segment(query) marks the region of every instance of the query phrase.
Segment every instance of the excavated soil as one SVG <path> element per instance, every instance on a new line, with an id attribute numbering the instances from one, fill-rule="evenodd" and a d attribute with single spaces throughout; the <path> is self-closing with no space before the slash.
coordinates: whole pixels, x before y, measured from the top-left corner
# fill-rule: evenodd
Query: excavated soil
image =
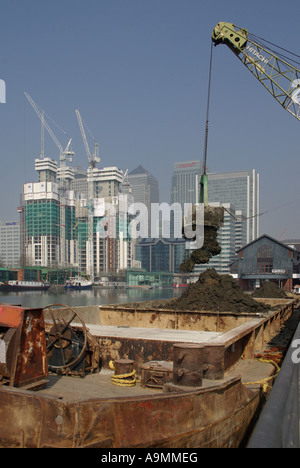
<path id="1" fill-rule="evenodd" d="M 261 298 L 287 298 L 287 296 L 285 292 L 281 289 L 274 283 L 269 281 L 264 281 L 262 286 L 256 290 L 251 294 L 252 297 Z"/>
<path id="2" fill-rule="evenodd" d="M 250 313 L 265 312 L 269 309 L 264 304 L 258 303 L 243 291 L 235 280 L 229 275 L 219 275 L 215 269 L 208 269 L 200 274 L 198 281 L 190 285 L 186 291 L 176 301 L 172 302 L 171 307 L 176 309 L 199 310 L 229 311 L 236 312 L 246 312 Z"/>
<path id="3" fill-rule="evenodd" d="M 221 251 L 221 247 L 218 242 L 217 238 L 218 228 L 223 225 L 224 219 L 224 210 L 222 207 L 218 207 L 204 206 L 204 239 L 203 246 L 199 249 L 193 250 L 189 258 L 182 262 L 179 269 L 183 272 L 189 272 L 193 271 L 195 264 L 204 264 L 208 263 L 210 259 L 214 256 L 218 255 Z M 193 214 L 193 224 L 195 221 L 193 212 Z M 195 225 L 193 225 L 193 230 L 195 230 Z"/>
<path id="4" fill-rule="evenodd" d="M 205 272 L 201 273 L 198 280 L 187 288 L 183 293 L 181 297 L 169 300 L 161 300 L 131 304 L 128 306 L 140 307 L 145 308 L 149 307 L 154 308 L 161 308 L 177 310 L 195 310 L 220 311 L 256 313 L 264 313 L 268 311 L 269 307 L 256 301 L 249 295 L 245 294 L 235 280 L 229 275 L 219 275 L 215 269 L 207 269 Z"/>

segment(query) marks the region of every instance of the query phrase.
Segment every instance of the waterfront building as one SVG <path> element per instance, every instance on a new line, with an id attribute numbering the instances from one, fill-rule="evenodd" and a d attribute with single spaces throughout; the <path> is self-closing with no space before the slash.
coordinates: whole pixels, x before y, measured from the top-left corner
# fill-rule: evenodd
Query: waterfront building
<path id="1" fill-rule="evenodd" d="M 141 261 L 141 267 L 145 269 L 147 272 L 160 271 L 168 271 L 174 273 L 179 271 L 179 267 L 185 254 L 185 245 L 186 243 L 184 239 L 146 238 L 140 241 L 136 247 L 136 258 Z"/>
<path id="2" fill-rule="evenodd" d="M 89 215 L 89 210 L 92 210 L 93 235 L 92 244 L 92 268 L 95 276 L 104 272 L 117 272 L 132 265 L 134 251 L 130 237 L 127 232 L 129 221 L 123 212 L 123 205 L 119 203 L 120 190 L 124 180 L 123 172 L 116 167 L 93 168 L 93 198 L 89 201 L 87 171 L 79 167 L 72 168 L 68 166 L 58 167 L 57 163 L 49 158 L 35 159 L 35 168 L 38 174 L 38 182 L 26 183 L 23 187 L 22 201 L 19 211 L 21 215 L 22 249 L 23 265 L 68 268 L 77 268 L 79 272 L 83 273 L 87 272 L 89 249 L 88 237 Z M 114 208 L 114 213 L 106 213 L 107 204 Z M 112 229 L 116 235 L 109 235 Z M 105 227 L 101 236 L 101 226 Z M 126 196 L 130 198 L 130 192 Z"/>
<path id="3" fill-rule="evenodd" d="M 148 288 L 149 287 L 173 287 L 173 273 L 166 271 L 153 271 L 149 272 L 144 269 L 135 269 L 133 268 L 126 271 L 126 284 L 130 287 Z"/>
<path id="4" fill-rule="evenodd" d="M 253 241 L 243 246 L 238 252 L 238 275 L 239 283 L 244 290 L 252 290 L 261 287 L 264 281 L 269 281 L 274 283 L 284 290 L 289 291 L 293 288 L 293 272 L 299 264 L 299 252 L 293 247 L 277 240 L 265 234 Z"/>
<path id="5" fill-rule="evenodd" d="M 0 262 L 2 267 L 17 268 L 20 264 L 20 254 L 21 256 L 20 247 L 20 222 L 0 222 Z"/>
<path id="6" fill-rule="evenodd" d="M 54 182 L 39 182 L 37 183 L 28 183 L 23 185 L 23 214 L 22 219 L 24 223 L 24 247 L 25 263 L 29 266 L 59 266 L 76 265 L 77 261 L 76 255 L 77 249 L 77 242 L 74 229 L 76 223 L 75 216 L 75 194 L 72 190 L 65 193 L 62 199 L 58 183 Z M 62 208 L 64 217 L 62 221 Z"/>
<path id="7" fill-rule="evenodd" d="M 80 271 L 86 271 L 88 262 L 88 225 L 89 219 L 88 215 L 89 203 L 93 213 L 93 240 L 92 253 L 94 272 L 94 276 L 100 276 L 105 273 L 114 272 L 118 272 L 132 266 L 134 255 L 133 241 L 128 230 L 130 219 L 127 215 L 128 206 L 133 202 L 130 191 L 127 184 L 127 193 L 123 193 L 123 187 L 124 177 L 123 172 L 116 167 L 105 167 L 101 169 L 94 168 L 93 173 L 94 198 L 92 202 L 88 202 L 87 187 L 86 183 L 86 191 L 76 203 L 76 210 L 78 241 L 78 265 Z M 84 178 L 81 178 L 80 185 L 84 190 Z M 78 179 L 75 178 L 74 184 L 78 183 Z M 111 210 L 105 209 L 109 206 Z"/>

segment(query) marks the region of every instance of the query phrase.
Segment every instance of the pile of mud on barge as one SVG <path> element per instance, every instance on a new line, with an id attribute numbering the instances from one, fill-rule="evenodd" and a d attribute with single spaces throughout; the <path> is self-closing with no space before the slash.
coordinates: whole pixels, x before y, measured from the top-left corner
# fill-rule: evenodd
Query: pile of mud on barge
<path id="1" fill-rule="evenodd" d="M 242 447 L 245 442 L 278 370 L 278 365 L 259 358 L 270 351 L 269 343 L 294 312 L 295 300 L 289 298 L 261 299 L 254 300 L 258 307 L 250 311 L 178 309 L 167 302 L 94 307 L 89 310 L 58 305 L 34 309 L 4 304 L 0 304 L 0 447 L 40 447 L 167 448 Z"/>

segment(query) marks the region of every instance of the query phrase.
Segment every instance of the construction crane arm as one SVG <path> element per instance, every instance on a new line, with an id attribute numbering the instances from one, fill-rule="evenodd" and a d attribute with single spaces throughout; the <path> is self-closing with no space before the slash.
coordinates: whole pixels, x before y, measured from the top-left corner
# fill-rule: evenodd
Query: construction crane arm
<path id="1" fill-rule="evenodd" d="M 212 40 L 215 45 L 222 44 L 226 44 L 258 80 L 285 109 L 300 121 L 300 70 L 290 63 L 288 59 L 281 54 L 275 54 L 264 42 L 249 32 L 244 28 L 239 28 L 231 23 L 223 22 L 219 22 L 215 27 L 212 33 Z"/>
<path id="2" fill-rule="evenodd" d="M 35 111 L 38 116 L 41 120 L 43 124 L 46 128 L 48 132 L 59 149 L 61 153 L 63 153 L 63 149 L 61 145 L 55 136 L 53 132 L 50 127 L 45 120 L 43 115 L 42 114 L 36 104 L 28 93 L 24 92 L 25 95 L 27 99 Z"/>
<path id="3" fill-rule="evenodd" d="M 82 121 L 81 116 L 78 110 L 76 109 L 75 111 L 80 129 L 85 148 L 89 163 L 93 162 L 92 161 L 92 158 L 88 144 Z"/>

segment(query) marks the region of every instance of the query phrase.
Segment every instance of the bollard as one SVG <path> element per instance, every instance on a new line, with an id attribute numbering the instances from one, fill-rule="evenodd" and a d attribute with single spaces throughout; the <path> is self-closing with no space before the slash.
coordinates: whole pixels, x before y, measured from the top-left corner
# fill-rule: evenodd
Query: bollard
<path id="1" fill-rule="evenodd" d="M 196 387 L 202 386 L 203 370 L 203 355 L 204 347 L 200 345 L 192 343 L 175 343 L 174 346 L 173 369 L 173 382 L 175 385 Z"/>
<path id="2" fill-rule="evenodd" d="M 133 367 L 134 361 L 129 359 L 119 359 L 114 362 L 115 370 L 115 375 L 128 374 L 133 372 Z"/>

